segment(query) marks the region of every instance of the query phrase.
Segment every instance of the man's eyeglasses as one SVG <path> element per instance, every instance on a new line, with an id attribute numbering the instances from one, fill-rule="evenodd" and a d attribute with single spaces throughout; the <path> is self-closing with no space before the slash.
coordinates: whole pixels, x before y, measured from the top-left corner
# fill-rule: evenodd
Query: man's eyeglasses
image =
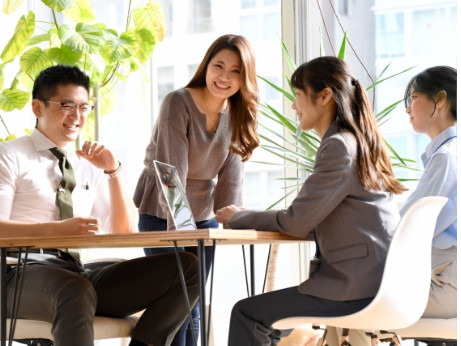
<path id="1" fill-rule="evenodd" d="M 60 105 L 62 111 L 65 116 L 75 113 L 78 108 L 80 115 L 87 116 L 88 116 L 93 109 L 94 109 L 94 105 L 84 104 L 78 105 L 72 102 L 58 102 L 47 100 L 41 100 L 44 102 L 52 103 Z"/>

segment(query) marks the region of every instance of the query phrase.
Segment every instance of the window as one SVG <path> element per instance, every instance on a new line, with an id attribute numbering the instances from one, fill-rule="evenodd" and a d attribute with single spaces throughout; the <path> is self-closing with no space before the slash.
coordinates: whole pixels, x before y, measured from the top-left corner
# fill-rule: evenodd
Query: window
<path id="1" fill-rule="evenodd" d="M 377 24 L 376 51 L 378 56 L 384 58 L 390 58 L 404 55 L 405 51 L 404 20 L 404 16 L 403 12 L 398 12 L 396 13 L 382 14 L 377 17 Z"/>
<path id="2" fill-rule="evenodd" d="M 211 0 L 189 0 L 188 7 L 189 7 L 188 14 L 189 15 L 188 22 L 188 32 L 192 34 L 212 31 L 211 7 Z"/>
<path id="3" fill-rule="evenodd" d="M 422 10 L 417 10 L 412 13 L 411 28 L 411 54 L 416 56 L 431 55 L 437 54 L 447 48 L 445 41 L 448 36 L 447 35 L 445 24 L 448 18 L 445 14 L 445 9 L 441 8 L 434 9 Z"/>
<path id="4" fill-rule="evenodd" d="M 341 15 L 345 15 L 345 16 L 349 15 L 349 0 L 339 0 L 338 3 L 338 10 Z"/>

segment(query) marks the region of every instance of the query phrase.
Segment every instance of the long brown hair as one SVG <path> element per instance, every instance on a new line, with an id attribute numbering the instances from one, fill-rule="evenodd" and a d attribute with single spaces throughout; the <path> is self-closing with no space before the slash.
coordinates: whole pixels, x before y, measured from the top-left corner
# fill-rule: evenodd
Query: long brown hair
<path id="1" fill-rule="evenodd" d="M 364 187 L 369 190 L 385 190 L 395 193 L 401 193 L 407 189 L 394 177 L 393 169 L 386 145 L 379 132 L 377 123 L 365 89 L 354 76 L 349 66 L 341 59 L 330 56 L 325 56 L 314 59 L 301 65 L 293 74 L 291 80 L 292 86 L 305 91 L 309 88 L 312 92 L 312 97 L 326 88 L 331 88 L 336 106 L 335 121 L 340 131 L 347 131 L 353 134 L 357 142 L 357 156 L 356 160 L 359 176 Z"/>
<path id="2" fill-rule="evenodd" d="M 244 36 L 228 34 L 220 37 L 214 41 L 207 51 L 195 74 L 186 87 L 191 88 L 198 88 L 206 86 L 206 73 L 209 62 L 218 52 L 224 49 L 229 49 L 237 53 L 241 60 L 241 67 L 240 71 L 241 81 L 241 86 L 238 92 L 231 96 L 228 100 L 229 105 L 230 123 L 232 134 L 230 148 L 230 152 L 240 155 L 243 161 L 247 161 L 251 156 L 253 151 L 259 144 L 259 140 L 257 132 L 258 96 L 258 90 L 256 74 L 255 57 L 251 46 L 248 40 Z"/>

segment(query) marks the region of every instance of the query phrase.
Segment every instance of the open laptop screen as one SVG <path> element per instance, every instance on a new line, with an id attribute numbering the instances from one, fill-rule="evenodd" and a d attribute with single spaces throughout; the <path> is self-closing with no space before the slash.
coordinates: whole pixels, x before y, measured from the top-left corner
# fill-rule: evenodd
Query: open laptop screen
<path id="1" fill-rule="evenodd" d="M 177 230 L 192 230 L 196 229 L 195 221 L 184 189 L 178 175 L 177 169 L 173 166 L 154 160 L 154 164 L 158 179 L 159 179 L 163 194 L 166 200 L 169 211 Z"/>

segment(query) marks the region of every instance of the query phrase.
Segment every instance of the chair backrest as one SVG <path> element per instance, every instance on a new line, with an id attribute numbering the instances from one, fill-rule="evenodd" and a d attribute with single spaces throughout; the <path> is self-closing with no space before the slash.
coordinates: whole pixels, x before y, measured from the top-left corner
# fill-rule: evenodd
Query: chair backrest
<path id="1" fill-rule="evenodd" d="M 431 278 L 431 265 L 432 241 L 437 218 L 448 198 L 442 197 L 424 197 L 414 203 L 402 217 L 391 242 L 379 291 L 370 307 L 376 309 L 391 320 L 380 328 L 409 326 L 420 318 L 426 307 L 428 298 Z"/>
<path id="2" fill-rule="evenodd" d="M 365 329 L 372 330 L 404 328 L 416 322 L 421 316 L 427 304 L 431 275 L 431 258 L 432 240 L 437 218 L 443 206 L 448 200 L 444 197 L 424 197 L 413 204 L 401 219 L 391 242 L 380 287 L 375 299 L 366 307 L 360 311 L 350 315 L 334 317 L 319 317 L 315 316 L 286 318 L 273 324 L 274 328 L 282 329 L 293 328 L 307 323 L 322 324 L 351 329 Z"/>

